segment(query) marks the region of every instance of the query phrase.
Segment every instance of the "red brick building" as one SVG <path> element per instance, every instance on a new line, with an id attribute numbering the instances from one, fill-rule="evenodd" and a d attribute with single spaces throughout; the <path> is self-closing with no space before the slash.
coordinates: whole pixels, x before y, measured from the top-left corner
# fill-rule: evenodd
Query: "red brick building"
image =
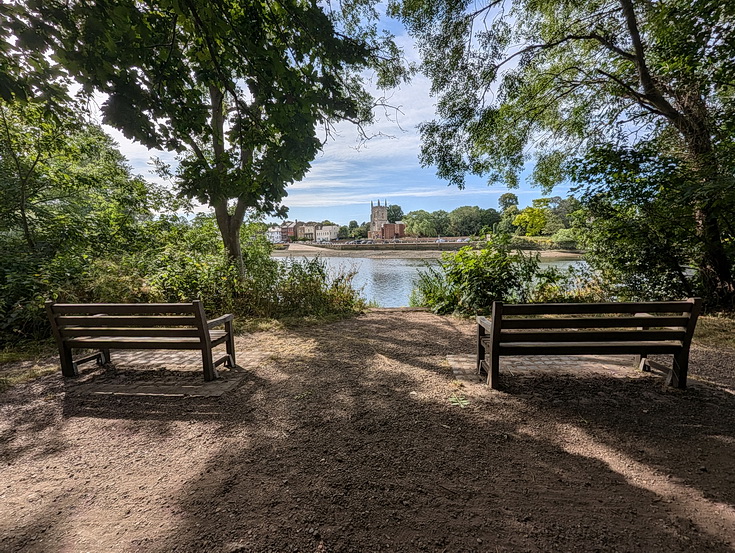
<path id="1" fill-rule="evenodd" d="M 405 235 L 405 224 L 398 222 L 396 223 L 383 223 L 381 230 L 381 239 L 390 239 L 403 238 Z"/>

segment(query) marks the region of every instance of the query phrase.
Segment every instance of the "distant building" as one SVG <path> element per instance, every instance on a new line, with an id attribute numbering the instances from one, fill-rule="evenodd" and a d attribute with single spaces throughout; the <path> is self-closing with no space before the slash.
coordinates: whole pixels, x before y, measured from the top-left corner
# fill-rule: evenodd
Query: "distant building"
<path id="1" fill-rule="evenodd" d="M 273 225 L 267 229 L 266 234 L 266 238 L 272 243 L 279 243 L 283 241 L 282 236 L 282 230 L 280 226 Z"/>
<path id="2" fill-rule="evenodd" d="M 319 225 L 319 228 L 315 229 L 316 240 L 328 242 L 329 241 L 336 240 L 338 237 L 340 227 L 337 225 Z"/>
<path id="3" fill-rule="evenodd" d="M 382 226 L 388 223 L 387 210 L 387 200 L 381 207 L 380 200 L 378 200 L 375 206 L 371 200 L 371 212 L 370 225 L 368 233 L 368 238 L 373 239 L 382 239 Z"/>
<path id="4" fill-rule="evenodd" d="M 399 221 L 395 223 L 386 223 L 382 226 L 381 230 L 381 234 L 380 238 L 388 240 L 391 239 L 403 238 L 405 235 L 405 224 Z"/>
<path id="5" fill-rule="evenodd" d="M 303 226 L 303 223 L 298 221 L 294 222 L 286 221 L 281 226 L 281 242 L 291 242 L 297 240 L 297 233 L 299 227 Z"/>
<path id="6" fill-rule="evenodd" d="M 382 206 L 379 200 L 375 206 L 371 200 L 371 214 L 370 225 L 368 233 L 368 238 L 373 239 L 393 239 L 405 237 L 405 225 L 401 222 L 389 223 L 387 213 L 387 199 Z"/>
<path id="7" fill-rule="evenodd" d="M 312 241 L 316 239 L 316 230 L 320 225 L 314 222 L 309 222 L 304 224 L 303 229 L 303 238 L 307 240 L 311 240 Z"/>

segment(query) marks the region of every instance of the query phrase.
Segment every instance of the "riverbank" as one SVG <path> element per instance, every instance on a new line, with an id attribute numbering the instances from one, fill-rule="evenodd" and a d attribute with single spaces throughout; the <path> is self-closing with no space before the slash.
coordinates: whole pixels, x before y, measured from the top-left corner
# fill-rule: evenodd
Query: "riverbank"
<path id="1" fill-rule="evenodd" d="M 274 251 L 272 255 L 276 257 L 311 257 L 315 256 L 332 257 L 383 259 L 439 259 L 445 252 L 437 250 L 381 250 L 371 249 L 367 245 L 365 249 L 343 250 L 338 250 L 299 243 L 289 244 L 288 249 Z M 582 255 L 576 252 L 555 250 L 542 250 L 538 252 L 542 260 L 551 261 L 577 260 L 582 259 Z"/>

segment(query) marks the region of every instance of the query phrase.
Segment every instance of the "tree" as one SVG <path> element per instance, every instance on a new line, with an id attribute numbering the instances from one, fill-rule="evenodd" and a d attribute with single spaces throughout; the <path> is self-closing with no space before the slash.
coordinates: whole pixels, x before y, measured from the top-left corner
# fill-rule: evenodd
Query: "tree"
<path id="1" fill-rule="evenodd" d="M 401 221 L 404 215 L 401 206 L 397 205 L 389 205 L 387 209 L 387 217 L 389 223 L 396 223 L 397 221 Z"/>
<path id="2" fill-rule="evenodd" d="M 139 218 L 148 216 L 160 193 L 139 179 L 131 176 L 129 168 L 113 141 L 98 127 L 87 123 L 79 116 L 70 111 L 54 116 L 38 103 L 18 103 L 10 105 L 0 101 L 0 232 L 11 238 L 17 233 L 22 236 L 25 252 L 51 256 L 62 243 L 68 248 L 74 241 L 80 246 L 94 242 L 98 247 L 131 237 L 131 227 Z"/>
<path id="3" fill-rule="evenodd" d="M 349 236 L 353 238 L 367 238 L 370 225 L 368 222 L 364 222 L 358 226 L 357 224 L 353 227 L 351 223 L 354 221 L 351 221 L 349 227 Z"/>
<path id="4" fill-rule="evenodd" d="M 691 175 L 675 158 L 663 159 L 657 152 L 640 150 L 621 157 L 618 152 L 607 156 L 599 152 L 594 161 L 590 159 L 578 168 L 580 176 L 589 183 L 581 192 L 581 200 L 570 217 L 587 252 L 586 257 L 600 273 L 618 296 L 635 301 L 643 299 L 665 299 L 678 296 L 694 296 L 698 286 L 696 275 L 689 270 L 691 250 L 697 247 L 696 222 L 686 215 L 690 212 L 686 191 L 692 186 Z"/>
<path id="5" fill-rule="evenodd" d="M 541 207 L 526 207 L 517 214 L 513 221 L 513 225 L 520 228 L 526 236 L 539 236 L 547 225 L 547 210 Z"/>
<path id="6" fill-rule="evenodd" d="M 371 121 L 374 99 L 364 90 L 362 72 L 370 68 L 377 72 L 379 86 L 393 86 L 401 76 L 398 50 L 390 36 L 377 34 L 374 21 L 362 22 L 356 9 L 327 11 L 317 4 L 288 0 L 276 4 L 228 0 L 216 2 L 157 0 L 143 3 L 130 0 L 91 3 L 33 2 L 29 0 L 20 9 L 6 8 L 2 13 L 16 40 L 0 33 L 2 58 L 17 65 L 18 53 L 39 49 L 47 55 L 40 62 L 51 58 L 88 93 L 96 91 L 109 95 L 102 107 L 104 121 L 145 145 L 176 151 L 181 155 L 179 167 L 172 175 L 182 194 L 212 207 L 229 257 L 243 271 L 239 234 L 247 210 L 283 215 L 285 211 L 280 202 L 286 194 L 287 185 L 303 177 L 322 144 L 316 130 L 345 119 L 361 124 Z M 25 82 L 15 70 L 7 86 L 21 89 Z M 164 175 L 169 168 L 159 167 Z"/>
<path id="7" fill-rule="evenodd" d="M 476 206 L 463 206 L 455 209 L 449 213 L 449 223 L 448 234 L 452 236 L 470 236 L 479 234 L 484 227 L 490 226 L 499 221 L 499 216 L 495 210 L 484 210 Z"/>
<path id="8" fill-rule="evenodd" d="M 0 101 L 0 343 L 48 335 L 49 329 L 43 306 L 44 299 L 57 298 L 78 301 L 88 289 L 82 284 L 89 272 L 92 260 L 106 254 L 115 259 L 141 245 L 152 248 L 145 228 L 151 224 L 154 209 L 160 209 L 164 195 L 141 179 L 130 174 L 130 169 L 110 137 L 70 110 L 51 115 L 45 105 L 32 102 L 10 104 Z"/>
<path id="9" fill-rule="evenodd" d="M 420 237 L 437 236 L 437 229 L 432 214 L 424 210 L 416 210 L 405 215 L 404 220 L 406 227 L 405 231 L 408 235 Z"/>
<path id="10" fill-rule="evenodd" d="M 502 212 L 513 206 L 517 207 L 519 202 L 516 194 L 509 192 L 501 194 L 498 200 L 498 204 Z"/>
<path id="11" fill-rule="evenodd" d="M 735 12 L 732 1 L 667 0 L 659 2 L 619 0 L 613 3 L 546 0 L 533 2 L 495 0 L 483 4 L 442 1 L 393 3 L 392 11 L 403 18 L 423 52 L 423 66 L 437 94 L 439 119 L 422 124 L 422 163 L 436 166 L 440 176 L 461 187 L 466 173 L 486 175 L 491 183 L 501 181 L 515 187 L 531 151 L 536 158 L 532 180 L 547 189 L 574 175 L 572 166 L 600 149 L 619 156 L 649 146 L 664 157 L 675 157 L 689 174 L 687 218 L 692 221 L 698 239 L 689 253 L 696 264 L 709 306 L 734 307 L 733 261 L 735 254 L 727 245 L 733 235 L 727 224 L 735 210 L 731 192 L 735 158 L 735 106 L 730 98 L 735 70 Z"/>

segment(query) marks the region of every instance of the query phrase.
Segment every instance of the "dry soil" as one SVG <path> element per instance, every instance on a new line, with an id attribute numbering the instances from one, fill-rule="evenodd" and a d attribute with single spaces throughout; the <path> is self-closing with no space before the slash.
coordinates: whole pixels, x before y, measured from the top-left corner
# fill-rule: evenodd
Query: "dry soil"
<path id="1" fill-rule="evenodd" d="M 474 352 L 474 324 L 415 311 L 377 310 L 334 324 L 258 333 L 238 338 L 237 348 L 244 368 L 223 376 L 241 380 L 239 386 L 216 397 L 99 394 L 100 386 L 112 382 L 122 386 L 176 379 L 183 385 L 201 383 L 197 367 L 164 369 L 116 365 L 88 369 L 73 382 L 54 373 L 0 394 L 0 551 L 99 552 L 344 552 L 395 551 L 508 552 L 512 551 L 731 552 L 735 549 L 735 438 L 734 351 L 694 348 L 692 385 L 685 392 L 663 388 L 661 375 L 602 377 L 582 373 L 517 375 L 502 373 L 503 391 L 454 381 L 445 356 Z"/>

